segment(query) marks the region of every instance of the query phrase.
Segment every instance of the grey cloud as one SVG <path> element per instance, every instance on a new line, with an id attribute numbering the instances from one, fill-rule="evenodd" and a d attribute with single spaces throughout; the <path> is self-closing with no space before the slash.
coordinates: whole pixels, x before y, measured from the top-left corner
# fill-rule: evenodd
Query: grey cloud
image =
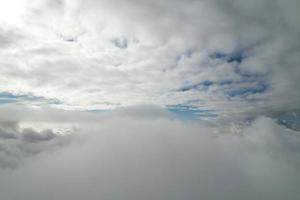
<path id="1" fill-rule="evenodd" d="M 222 10 L 229 13 L 233 22 L 235 22 L 236 31 L 240 34 L 241 42 L 258 42 L 251 56 L 242 64 L 241 69 L 247 71 L 261 72 L 262 71 L 268 71 L 271 78 L 270 84 L 271 88 L 270 94 L 267 98 L 271 106 L 283 109 L 287 108 L 292 109 L 297 109 L 299 106 L 299 93 L 296 91 L 299 84 L 298 80 L 299 70 L 299 59 L 290 59 L 299 52 L 299 41 L 297 36 L 299 33 L 300 25 L 299 21 L 296 21 L 296 12 L 294 8 L 299 6 L 299 2 L 294 0 L 282 1 L 251 1 L 251 2 L 242 0 L 234 1 L 223 1 L 219 4 Z M 255 35 L 256 30 L 261 32 L 259 34 Z M 281 97 L 287 97 L 284 99 Z"/>
<path id="2" fill-rule="evenodd" d="M 112 111 L 110 115 L 113 117 L 117 117 L 115 116 L 121 117 L 138 118 L 172 118 L 172 115 L 166 110 L 161 107 L 154 105 L 149 105 L 151 104 L 147 105 L 139 105 L 127 107 L 119 108 Z"/>
<path id="3" fill-rule="evenodd" d="M 33 157 L 37 156 L 42 153 L 46 154 L 54 151 L 64 149 L 67 145 L 81 137 L 77 133 L 81 128 L 82 125 L 87 126 L 102 123 L 106 123 L 106 121 L 116 120 L 116 122 L 124 118 L 127 119 L 150 119 L 155 120 L 156 118 L 163 119 L 173 119 L 176 117 L 160 107 L 152 105 L 142 105 L 126 108 L 122 108 L 112 111 L 93 111 L 89 112 L 71 111 L 66 111 L 55 109 L 46 108 L 38 109 L 34 109 L 21 106 L 2 106 L 0 109 L 1 116 L 0 121 L 0 168 L 16 168 L 25 163 Z M 50 124 L 45 128 L 35 128 L 40 124 Z M 32 124 L 33 125 L 23 127 L 20 125 L 26 123 Z M 62 126 L 67 126 L 67 129 L 54 129 Z"/>
<path id="4" fill-rule="evenodd" d="M 17 30 L 13 29 L 9 29 L 0 26 L 0 44 L 1 42 L 0 48 L 1 50 L 5 50 L 7 48 L 11 47 L 15 47 L 17 46 L 19 41 L 24 38 L 23 37 L 22 34 L 18 33 Z"/>
<path id="5" fill-rule="evenodd" d="M 54 122 L 58 123 L 79 122 L 94 122 L 99 119 L 99 115 L 95 113 L 91 112 L 70 111 L 66 111 L 64 110 L 44 107 L 35 109 L 25 106 L 9 105 L 5 105 L 7 106 L 1 106 L 0 109 L 0 113 L 2 113 L 0 116 L 0 122 L 10 122 L 8 123 L 15 122 Z"/>
<path id="6" fill-rule="evenodd" d="M 195 123 L 181 122 L 176 120 L 164 118 L 129 118 L 116 116 L 115 118 L 92 124 L 82 124 L 81 132 L 85 138 L 84 143 L 70 145 L 63 148 L 59 154 L 53 153 L 46 156 L 33 157 L 27 164 L 19 167 L 12 172 L 0 170 L 1 178 L 0 197 L 10 200 L 27 199 L 77 199 L 161 199 L 231 199 L 295 199 L 299 198 L 298 185 L 300 178 L 297 170 L 300 165 L 299 136 L 297 132 L 287 130 L 268 118 L 262 118 L 258 119 L 238 133 L 233 130 L 226 129 L 221 126 L 218 133 L 215 128 Z M 30 184 L 23 183 L 31 179 Z M 8 189 L 12 187 L 13 191 Z"/>
<path id="7" fill-rule="evenodd" d="M 117 38 L 113 40 L 112 41 L 115 46 L 122 49 L 126 49 L 128 46 L 128 40 L 126 38 L 122 37 L 121 38 Z"/>
<path id="8" fill-rule="evenodd" d="M 9 139 L 16 139 L 17 137 L 14 133 L 10 132 L 8 132 L 1 130 L 0 134 L 0 138 Z"/>
<path id="9" fill-rule="evenodd" d="M 3 139 L 17 139 L 18 135 L 17 137 L 16 131 L 18 128 L 18 124 L 15 122 L 1 122 L 0 125 L 0 138 Z"/>
<path id="10" fill-rule="evenodd" d="M 7 168 L 14 169 L 25 163 L 27 159 L 37 155 L 41 153 L 48 153 L 61 147 L 65 146 L 70 143 L 72 135 L 69 134 L 65 135 L 58 134 L 53 132 L 53 130 L 49 129 L 38 131 L 32 128 L 21 128 L 18 123 L 12 122 L 1 122 L 0 127 L 0 168 L 6 169 Z"/>
<path id="11" fill-rule="evenodd" d="M 39 133 L 34 130 L 30 128 L 26 128 L 28 129 L 24 129 L 22 133 L 22 139 L 26 142 L 34 143 L 37 142 L 41 142 L 46 141 L 53 140 L 57 135 L 53 133 L 53 131 L 49 129 L 43 131 Z"/>
<path id="12" fill-rule="evenodd" d="M 94 123 L 108 118 L 110 119 L 116 117 L 143 118 L 173 118 L 174 116 L 162 107 L 160 106 L 148 104 L 141 104 L 133 106 L 125 107 L 121 107 L 117 109 L 109 110 L 101 110 L 79 111 L 70 111 L 59 109 L 52 108 L 48 107 L 48 108 L 45 107 L 33 109 L 26 106 L 8 105 L 0 107 L 0 113 L 3 113 L 0 116 L 0 122 L 4 128 L 4 124 L 6 129 L 13 130 L 15 131 L 18 127 L 16 122 L 51 122 L 60 124 L 69 123 Z M 50 133 L 45 132 L 46 135 Z"/>
<path id="13" fill-rule="evenodd" d="M 184 2 L 184 6 L 178 1 L 163 2 L 127 1 L 118 8 L 118 10 L 124 18 L 120 18 L 120 23 L 127 22 L 126 17 L 134 20 L 127 23 L 142 24 L 141 26 L 147 30 L 158 37 L 168 37 L 170 42 L 172 37 L 184 41 L 186 49 L 194 47 L 189 45 L 189 41 L 193 41 L 196 46 L 196 52 L 200 50 L 203 45 L 202 39 L 205 38 L 208 44 L 204 48 L 229 53 L 248 46 L 253 46 L 249 49 L 248 56 L 238 66 L 232 65 L 230 71 L 234 74 L 235 66 L 246 73 L 267 73 L 272 80 L 268 82 L 271 90 L 262 95 L 264 104 L 269 104 L 269 106 L 279 106 L 284 110 L 286 106 L 297 108 L 299 100 L 299 92 L 296 92 L 298 83 L 299 63 L 299 59 L 289 59 L 293 54 L 297 54 L 298 38 L 298 33 L 300 25 L 297 21 L 297 12 L 293 8 L 297 7 L 299 3 L 296 1 L 256 1 L 250 2 L 242 0 L 238 1 L 232 1 L 214 1 L 210 2 L 204 1 L 192 1 Z M 190 63 L 186 62 L 182 64 L 185 71 L 197 69 L 195 66 L 189 66 Z M 225 43 L 231 39 L 217 35 L 213 35 L 219 32 L 234 39 L 229 46 Z M 193 80 L 193 74 L 188 73 L 184 81 Z M 205 8 L 211 11 L 210 13 L 202 12 L 194 8 Z M 201 73 L 194 75 L 199 80 L 205 71 L 203 68 Z M 105 2 L 108 7 L 113 6 L 115 2 Z M 291 97 L 282 101 L 281 96 Z M 204 99 L 210 100 L 209 94 Z M 190 32 L 187 34 L 180 34 L 185 31 Z M 202 64 L 198 60 L 199 69 Z M 204 19 L 207 23 L 201 24 Z M 178 73 L 182 71 L 175 68 Z M 212 74 L 217 73 L 213 69 Z M 219 42 L 215 45 L 214 40 Z M 187 35 L 194 35 L 189 38 Z"/>

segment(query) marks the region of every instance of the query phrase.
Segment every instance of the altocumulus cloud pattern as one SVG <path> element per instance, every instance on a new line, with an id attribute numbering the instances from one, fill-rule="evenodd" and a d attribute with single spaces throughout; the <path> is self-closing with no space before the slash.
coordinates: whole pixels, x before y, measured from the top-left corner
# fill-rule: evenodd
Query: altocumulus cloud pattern
<path id="1" fill-rule="evenodd" d="M 300 24 L 298 11 L 300 0 L 184 0 L 151 0 L 9 0 L 0 3 L 0 199 L 9 200 L 163 200 L 220 200 L 262 199 L 269 200 L 289 200 L 300 199 L 299 189 L 300 183 L 300 80 Z"/>

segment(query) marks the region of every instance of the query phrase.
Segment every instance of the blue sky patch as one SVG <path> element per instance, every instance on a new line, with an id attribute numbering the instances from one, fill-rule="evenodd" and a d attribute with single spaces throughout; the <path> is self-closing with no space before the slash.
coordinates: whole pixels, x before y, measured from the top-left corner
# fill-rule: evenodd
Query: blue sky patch
<path id="1" fill-rule="evenodd" d="M 234 84 L 233 83 L 235 82 L 232 80 L 222 80 L 221 82 L 220 80 L 218 84 L 221 86 Z"/>
<path id="2" fill-rule="evenodd" d="M 214 84 L 215 83 L 209 80 L 206 80 L 204 81 L 196 84 L 184 86 L 177 90 L 177 91 L 181 92 L 185 92 L 191 90 L 206 91 L 210 86 Z"/>
<path id="3" fill-rule="evenodd" d="M 55 104 L 59 104 L 61 103 L 59 100 L 55 99 L 51 99 L 40 96 L 35 96 L 31 94 L 15 94 L 8 92 L 0 92 L 0 104 L 20 103 L 33 102 L 38 103 Z"/>
<path id="4" fill-rule="evenodd" d="M 234 62 L 241 63 L 245 57 L 244 54 L 244 52 L 242 51 L 239 51 L 235 52 L 231 54 L 229 54 L 227 58 L 227 62 L 232 63 L 230 62 Z"/>
<path id="5" fill-rule="evenodd" d="M 182 120 L 199 120 L 213 117 L 213 118 L 218 116 L 215 110 L 202 110 L 194 107 L 181 105 L 177 105 L 179 106 L 168 106 L 168 110 L 176 115 L 176 117 L 177 117 Z"/>
<path id="6" fill-rule="evenodd" d="M 246 56 L 245 55 L 244 50 L 240 50 L 230 53 L 215 52 L 209 55 L 210 58 L 213 59 L 221 59 L 226 61 L 226 62 L 230 63 L 234 62 L 241 63 Z"/>
<path id="7" fill-rule="evenodd" d="M 258 85 L 251 87 L 240 88 L 235 90 L 228 91 L 227 94 L 231 97 L 242 96 L 254 94 L 260 93 L 264 93 L 268 88 L 268 86 L 267 85 L 263 83 L 259 83 Z"/>

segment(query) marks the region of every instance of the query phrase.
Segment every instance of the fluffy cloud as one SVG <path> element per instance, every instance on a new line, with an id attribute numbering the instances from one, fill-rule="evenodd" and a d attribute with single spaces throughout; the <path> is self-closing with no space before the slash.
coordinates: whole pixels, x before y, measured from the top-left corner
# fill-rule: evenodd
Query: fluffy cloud
<path id="1" fill-rule="evenodd" d="M 17 123 L 9 122 L 2 122 L 0 125 L 0 168 L 5 169 L 9 168 L 13 169 L 17 167 L 26 161 L 26 158 L 30 158 L 37 155 L 47 152 L 51 152 L 60 148 L 70 143 L 71 139 L 71 135 L 67 134 L 55 133 L 51 129 L 47 129 L 39 131 L 32 128 L 20 128 Z"/>
<path id="2" fill-rule="evenodd" d="M 36 154 L 13 170 L 0 168 L 0 197 L 7 200 L 30 199 L 64 199 L 68 200 L 87 199 L 209 199 L 295 199 L 299 198 L 298 186 L 300 179 L 298 171 L 300 164 L 299 133 L 285 128 L 276 124 L 273 120 L 263 117 L 256 120 L 250 125 L 243 127 L 242 131 L 238 132 L 225 126 L 211 126 L 199 123 L 183 122 L 165 115 L 163 110 L 154 113 L 149 111 L 149 106 L 141 107 L 127 108 L 104 117 L 100 113 L 97 122 L 76 122 L 78 128 L 76 133 L 81 139 L 62 146 L 55 151 L 45 151 L 41 154 Z M 43 143 L 43 147 L 47 146 L 48 139 L 53 140 L 49 133 L 44 132 L 34 133 L 37 143 Z M 0 126 L 8 132 L 16 129 L 14 124 L 4 124 Z M 33 141 L 23 140 L 22 145 Z M 59 126 L 57 121 L 52 127 Z M 2 141 L 9 138 L 1 138 Z M 21 158 L 25 156 L 18 154 Z"/>

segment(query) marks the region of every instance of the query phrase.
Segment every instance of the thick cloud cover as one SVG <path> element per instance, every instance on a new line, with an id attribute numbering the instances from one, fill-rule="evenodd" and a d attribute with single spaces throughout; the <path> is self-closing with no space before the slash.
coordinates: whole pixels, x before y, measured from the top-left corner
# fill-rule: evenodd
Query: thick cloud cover
<path id="1" fill-rule="evenodd" d="M 299 87 L 300 83 L 300 41 L 299 0 L 150 0 L 8 0 L 0 3 L 0 199 L 11 200 L 75 200 L 79 199 L 142 200 L 223 199 L 227 200 L 254 199 L 299 199 L 300 137 L 299 133 L 300 99 Z"/>
<path id="2" fill-rule="evenodd" d="M 77 122 L 77 135 L 80 139 L 61 146 L 56 151 L 48 151 L 32 156 L 13 169 L 0 167 L 0 198 L 8 200 L 36 200 L 40 199 L 47 200 L 63 199 L 68 200 L 91 199 L 137 200 L 158 199 L 223 199 L 228 200 L 249 199 L 298 199 L 300 178 L 298 171 L 300 166 L 300 137 L 299 132 L 289 130 L 282 126 L 276 124 L 272 119 L 264 117 L 258 118 L 250 125 L 246 126 L 240 131 L 226 127 L 209 126 L 198 122 L 183 122 L 164 114 L 149 114 L 149 106 L 140 106 L 123 110 L 100 117 L 97 122 Z M 56 142 L 49 145 L 47 140 L 53 140 L 53 132 L 36 132 L 24 130 L 21 145 L 29 143 L 34 144 L 43 142 L 43 147 L 55 146 Z M 6 134 L 2 131 L 2 142 L 16 137 L 7 137 L 9 130 L 15 130 L 15 124 L 3 124 L 1 130 L 6 129 Z M 1 163 L 6 156 L 9 159 L 11 155 L 4 155 L 1 147 Z M 26 156 L 19 153 L 19 157 Z"/>
<path id="3" fill-rule="evenodd" d="M 165 106 L 188 106 L 197 109 L 207 109 L 216 110 L 222 115 L 235 113 L 260 112 L 291 110 L 299 108 L 300 96 L 298 88 L 300 78 L 299 65 L 299 41 L 298 37 L 300 28 L 298 13 L 299 0 L 257 0 L 253 1 L 243 0 L 196 0 L 181 1 L 173 0 L 161 1 L 127 0 L 123 1 L 111 0 L 42 0 L 12 0 L 11 3 L 1 2 L 3 12 L 0 16 L 1 63 L 0 76 L 1 85 L 0 90 L 18 97 L 18 102 L 25 104 L 51 104 L 57 107 L 72 109 L 106 109 L 142 103 L 150 103 Z M 7 97 L 0 102 L 10 102 Z M 12 5 L 18 5 L 17 9 Z"/>

